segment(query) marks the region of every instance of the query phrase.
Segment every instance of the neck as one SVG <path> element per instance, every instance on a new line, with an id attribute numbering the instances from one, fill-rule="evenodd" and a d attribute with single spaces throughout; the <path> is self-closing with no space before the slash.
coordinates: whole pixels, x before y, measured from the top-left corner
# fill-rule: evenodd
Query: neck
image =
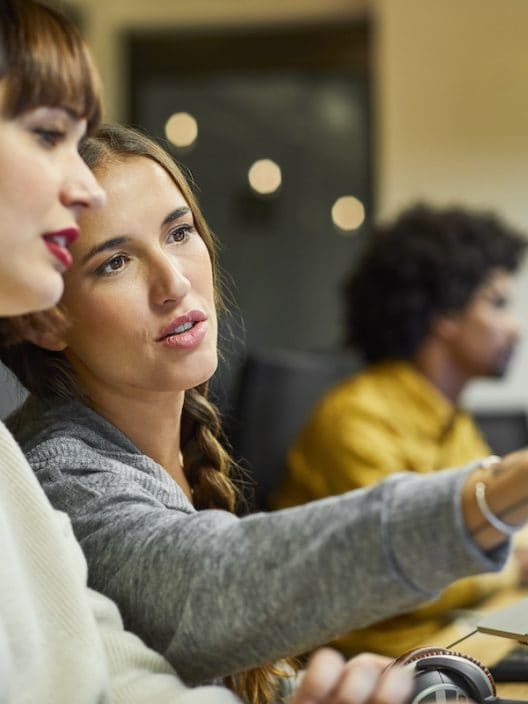
<path id="1" fill-rule="evenodd" d="M 469 380 L 467 373 L 460 369 L 442 349 L 438 345 L 433 342 L 425 342 L 418 350 L 412 362 L 416 369 L 445 397 L 454 405 L 457 405 L 458 401 L 463 390 Z"/>
<path id="2" fill-rule="evenodd" d="M 183 471 L 183 464 L 181 452 L 180 429 L 185 391 L 171 392 L 146 392 L 142 390 L 112 389 L 97 383 L 91 383 L 89 389 L 82 389 L 89 399 L 90 406 L 98 413 L 114 425 L 144 454 L 150 457 L 163 467 L 180 486 L 191 501 L 191 489 Z"/>

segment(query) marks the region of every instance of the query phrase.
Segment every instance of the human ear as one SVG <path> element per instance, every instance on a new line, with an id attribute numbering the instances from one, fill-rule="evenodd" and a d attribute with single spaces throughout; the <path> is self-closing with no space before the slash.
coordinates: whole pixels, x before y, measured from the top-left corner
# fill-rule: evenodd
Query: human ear
<path id="1" fill-rule="evenodd" d="M 445 340 L 450 340 L 459 332 L 459 317 L 455 314 L 445 314 L 435 318 L 431 326 L 431 334 L 438 339 Z"/>

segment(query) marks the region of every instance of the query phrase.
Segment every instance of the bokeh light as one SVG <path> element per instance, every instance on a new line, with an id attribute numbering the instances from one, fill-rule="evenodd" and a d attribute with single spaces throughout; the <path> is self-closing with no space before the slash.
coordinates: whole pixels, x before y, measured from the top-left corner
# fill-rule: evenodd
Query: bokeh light
<path id="1" fill-rule="evenodd" d="M 198 134 L 198 127 L 196 119 L 188 113 L 184 112 L 179 112 L 172 115 L 167 121 L 165 127 L 165 133 L 168 140 L 175 146 L 179 148 L 187 148 L 193 145 L 197 138 Z"/>
<path id="2" fill-rule="evenodd" d="M 349 233 L 361 226 L 365 218 L 365 211 L 362 202 L 354 196 L 342 196 L 336 200 L 332 207 L 331 212 L 332 221 L 337 228 L 344 233 Z"/>
<path id="3" fill-rule="evenodd" d="M 269 159 L 262 159 L 254 162 L 248 172 L 248 180 L 251 187 L 254 192 L 260 195 L 270 196 L 276 193 L 280 187 L 282 182 L 282 175 L 280 167 L 273 161 Z"/>

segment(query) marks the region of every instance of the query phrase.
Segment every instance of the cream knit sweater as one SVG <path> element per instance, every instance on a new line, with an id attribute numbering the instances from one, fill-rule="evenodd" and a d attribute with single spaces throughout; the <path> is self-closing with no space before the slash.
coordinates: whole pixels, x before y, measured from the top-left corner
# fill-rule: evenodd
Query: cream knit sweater
<path id="1" fill-rule="evenodd" d="M 228 690 L 218 687 L 185 688 L 165 660 L 150 650 L 136 637 L 124 630 L 118 610 L 112 601 L 86 587 L 87 567 L 66 515 L 53 510 L 16 443 L 4 425 L 0 423 L 0 702 L 12 704 L 166 704 L 235 704 L 237 700 Z"/>

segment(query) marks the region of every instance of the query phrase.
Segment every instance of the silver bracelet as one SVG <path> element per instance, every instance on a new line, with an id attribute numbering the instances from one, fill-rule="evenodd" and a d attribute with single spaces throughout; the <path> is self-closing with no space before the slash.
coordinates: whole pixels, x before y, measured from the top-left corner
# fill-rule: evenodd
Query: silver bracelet
<path id="1" fill-rule="evenodd" d="M 510 536 L 515 534 L 524 524 L 512 525 L 504 522 L 491 511 L 486 499 L 486 484 L 480 480 L 475 486 L 475 498 L 481 512 L 489 524 L 502 533 Z"/>

